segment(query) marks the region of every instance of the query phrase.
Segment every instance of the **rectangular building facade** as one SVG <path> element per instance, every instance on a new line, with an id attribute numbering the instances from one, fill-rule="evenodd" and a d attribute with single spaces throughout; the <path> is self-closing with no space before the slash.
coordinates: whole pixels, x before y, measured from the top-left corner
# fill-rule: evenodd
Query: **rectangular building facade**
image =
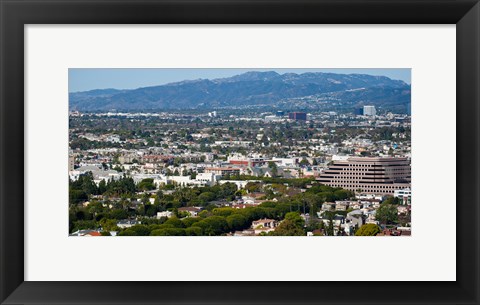
<path id="1" fill-rule="evenodd" d="M 334 187 L 339 187 L 353 191 L 363 193 L 393 195 L 395 190 L 409 188 L 411 187 L 411 170 L 410 159 L 403 157 L 351 157 L 346 160 L 333 161 L 328 167 L 317 179 L 321 183 Z"/>
<path id="2" fill-rule="evenodd" d="M 68 169 L 69 171 L 73 171 L 74 169 L 75 157 L 73 155 L 69 155 L 69 162 Z"/>
<path id="3" fill-rule="evenodd" d="M 294 120 L 301 120 L 306 121 L 307 119 L 307 114 L 304 112 L 292 112 L 290 113 L 289 114 L 289 119 Z"/>
<path id="4" fill-rule="evenodd" d="M 228 175 L 238 175 L 240 174 L 240 170 L 239 168 L 227 167 L 212 167 L 210 168 L 205 168 L 205 173 L 214 173 L 215 175 L 219 175 L 223 176 Z"/>
<path id="5" fill-rule="evenodd" d="M 364 106 L 363 109 L 363 115 L 368 116 L 375 116 L 376 114 L 376 110 L 375 106 Z"/>

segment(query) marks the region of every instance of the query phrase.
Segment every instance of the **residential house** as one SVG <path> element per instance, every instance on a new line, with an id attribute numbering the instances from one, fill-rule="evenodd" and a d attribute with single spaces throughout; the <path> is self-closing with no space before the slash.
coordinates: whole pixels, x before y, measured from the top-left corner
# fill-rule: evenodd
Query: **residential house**
<path id="1" fill-rule="evenodd" d="M 164 211 L 162 212 L 157 212 L 157 214 L 156 218 L 159 219 L 162 217 L 166 217 L 168 218 L 173 216 L 173 212 L 169 211 Z"/>
<path id="2" fill-rule="evenodd" d="M 252 222 L 251 228 L 255 231 L 255 235 L 258 235 L 262 233 L 266 233 L 274 231 L 276 227 L 277 227 L 279 223 L 277 220 L 264 218 L 264 219 L 257 220 Z"/>
<path id="3" fill-rule="evenodd" d="M 136 220 L 130 219 L 125 219 L 117 222 L 117 226 L 120 228 L 129 228 L 135 225 L 140 224 L 141 224 L 141 222 Z"/>
<path id="4" fill-rule="evenodd" d="M 182 212 L 188 212 L 191 217 L 199 216 L 198 215 L 198 213 L 202 211 L 202 208 L 200 207 L 182 207 L 177 209 L 179 210 L 177 211 Z"/>

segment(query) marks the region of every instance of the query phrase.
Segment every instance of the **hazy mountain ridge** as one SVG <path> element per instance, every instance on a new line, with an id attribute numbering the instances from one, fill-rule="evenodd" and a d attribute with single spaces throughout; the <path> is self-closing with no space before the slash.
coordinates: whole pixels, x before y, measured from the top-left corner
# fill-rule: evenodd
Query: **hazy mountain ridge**
<path id="1" fill-rule="evenodd" d="M 277 105 L 286 101 L 295 104 L 298 98 L 316 96 L 328 101 L 329 98 L 334 100 L 343 99 L 345 103 L 350 105 L 367 104 L 390 106 L 397 108 L 404 108 L 406 104 L 410 102 L 410 85 L 398 80 L 393 80 L 387 77 L 361 74 L 309 73 L 298 74 L 292 73 L 281 74 L 272 71 L 268 72 L 248 72 L 228 78 L 189 80 L 157 86 L 147 87 L 129 90 L 104 89 L 73 93 L 69 93 L 69 106 L 71 110 L 90 111 L 104 111 L 112 109 L 120 110 L 165 109 L 181 109 L 227 107 L 257 105 Z M 305 108 L 320 107 L 322 103 L 315 103 L 315 99 L 311 99 L 311 105 L 307 104 Z"/>

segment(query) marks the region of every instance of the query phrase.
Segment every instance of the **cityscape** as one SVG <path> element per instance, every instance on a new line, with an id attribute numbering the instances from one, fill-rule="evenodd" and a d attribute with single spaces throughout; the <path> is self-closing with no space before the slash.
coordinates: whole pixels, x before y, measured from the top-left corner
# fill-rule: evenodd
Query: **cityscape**
<path id="1" fill-rule="evenodd" d="M 216 75 L 216 69 L 155 69 L 164 80 L 155 85 L 111 88 L 99 82 L 83 90 L 73 86 L 88 82 L 89 69 L 69 69 L 69 154 L 68 158 L 69 200 L 69 235 L 91 237 L 152 236 L 356 236 L 412 236 L 411 212 L 411 90 L 409 69 L 371 69 L 365 73 L 324 72 L 320 69 L 283 71 L 287 69 L 224 69 Z M 104 73 L 115 73 L 115 68 Z"/>

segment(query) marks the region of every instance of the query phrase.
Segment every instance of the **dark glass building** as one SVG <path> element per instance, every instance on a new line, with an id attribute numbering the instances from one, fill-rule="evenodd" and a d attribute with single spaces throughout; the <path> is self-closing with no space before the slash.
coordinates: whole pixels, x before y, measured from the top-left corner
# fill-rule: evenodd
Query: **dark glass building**
<path id="1" fill-rule="evenodd" d="M 290 113 L 289 114 L 289 119 L 296 120 L 301 120 L 306 121 L 307 119 L 307 114 L 304 112 L 292 112 Z"/>

